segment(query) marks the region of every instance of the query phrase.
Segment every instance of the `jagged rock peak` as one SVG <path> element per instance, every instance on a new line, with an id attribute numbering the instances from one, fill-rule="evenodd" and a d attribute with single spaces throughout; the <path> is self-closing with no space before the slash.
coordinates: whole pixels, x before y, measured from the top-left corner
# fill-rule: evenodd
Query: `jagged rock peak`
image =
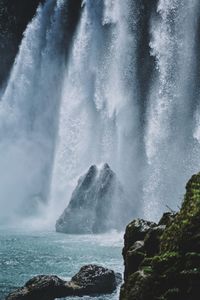
<path id="1" fill-rule="evenodd" d="M 124 202 L 126 199 L 122 185 L 116 175 L 111 169 L 109 165 L 106 163 L 100 167 L 93 165 L 88 170 L 85 175 L 81 176 L 71 198 L 70 203 L 58 220 L 56 224 L 56 230 L 59 232 L 76 234 L 97 233 L 105 232 L 114 229 L 121 230 L 129 219 L 128 214 L 130 214 L 130 210 L 126 210 L 129 212 L 121 213 L 124 209 Z"/>

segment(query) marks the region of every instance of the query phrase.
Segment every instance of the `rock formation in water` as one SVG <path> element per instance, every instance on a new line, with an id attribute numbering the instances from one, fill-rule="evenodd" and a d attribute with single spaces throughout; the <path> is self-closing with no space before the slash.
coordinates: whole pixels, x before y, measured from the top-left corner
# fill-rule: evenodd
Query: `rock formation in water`
<path id="1" fill-rule="evenodd" d="M 129 214 L 129 210 L 124 208 L 125 195 L 121 184 L 117 178 L 116 174 L 111 170 L 108 164 L 104 164 L 102 168 L 98 169 L 95 165 L 91 166 L 86 174 L 79 179 L 78 184 L 73 193 L 70 202 L 68 206 L 58 220 L 56 224 L 56 231 L 59 232 L 76 234 L 97 233 L 105 232 L 113 229 L 122 230 L 128 220 L 130 219 Z"/>
<path id="2" fill-rule="evenodd" d="M 162 218 L 158 224 L 153 223 L 142 220 L 135 220 L 127 226 L 125 236 L 125 245 L 123 251 L 125 266 L 124 278 L 125 282 L 121 289 L 120 300 L 198 300 L 200 293 L 200 173 L 191 178 L 186 187 L 186 194 L 180 212 L 176 214 L 166 213 Z"/>
<path id="3" fill-rule="evenodd" d="M 115 291 L 117 287 L 121 282 L 121 275 L 113 271 L 99 266 L 93 265 L 88 265 L 81 268 L 79 272 L 68 282 L 65 281 L 56 276 L 44 275 L 40 275 L 33 278 L 26 283 L 24 287 L 13 292 L 7 296 L 6 300 L 53 300 L 56 298 L 61 298 L 71 296 L 79 296 L 101 294 L 109 294 Z"/>

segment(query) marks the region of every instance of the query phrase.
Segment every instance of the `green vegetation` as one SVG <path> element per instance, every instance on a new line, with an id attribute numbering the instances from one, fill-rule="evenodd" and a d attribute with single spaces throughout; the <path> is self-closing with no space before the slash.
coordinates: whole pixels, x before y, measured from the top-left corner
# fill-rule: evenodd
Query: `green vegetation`
<path id="1" fill-rule="evenodd" d="M 196 251 L 199 249 L 200 241 L 200 172 L 199 174 L 192 176 L 186 187 L 186 193 L 182 207 L 180 211 L 177 215 L 174 221 L 165 231 L 162 237 L 161 242 L 161 252 L 172 251 L 179 251 L 183 253 L 190 251 Z"/>
<path id="2" fill-rule="evenodd" d="M 125 259 L 125 282 L 121 290 L 120 300 L 199 300 L 200 288 L 200 204 L 200 173 L 191 177 L 186 187 L 186 194 L 180 212 L 176 214 L 165 214 L 162 218 L 158 225 L 148 223 L 149 227 L 147 231 L 147 224 L 144 220 L 130 223 L 127 227 L 125 237 L 125 245 L 123 254 Z M 144 246 L 138 251 L 137 246 L 134 253 L 134 247 L 136 239 L 133 233 L 138 231 L 138 228 L 144 233 L 143 227 L 137 227 L 137 223 L 145 224 L 145 228 Z M 136 257 L 142 250 L 144 258 L 137 269 L 137 270 L 131 265 L 137 261 L 136 259 L 132 260 L 126 260 L 130 247 L 132 250 L 132 256 Z"/>

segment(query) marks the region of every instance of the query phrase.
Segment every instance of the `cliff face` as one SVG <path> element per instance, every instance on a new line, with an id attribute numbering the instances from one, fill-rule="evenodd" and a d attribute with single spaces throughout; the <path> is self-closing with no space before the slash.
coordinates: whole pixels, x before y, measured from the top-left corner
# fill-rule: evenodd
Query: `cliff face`
<path id="1" fill-rule="evenodd" d="M 11 67 L 13 63 L 19 47 L 22 37 L 24 31 L 27 25 L 34 15 L 39 4 L 43 0 L 17 0 L 13 1 L 7 0 L 0 0 L 0 55 L 1 59 L 0 78 L 0 85 L 6 79 L 9 73 Z"/>
<path id="2" fill-rule="evenodd" d="M 9 0 L 0 0 L 0 56 L 1 60 L 0 77 L 0 86 L 5 82 L 9 74 L 11 68 L 13 64 L 23 37 L 23 34 L 28 24 L 32 19 L 36 12 L 37 8 L 40 3 L 43 4 L 46 0 L 17 0 L 13 1 Z M 66 39 L 69 40 L 68 34 L 70 30 L 72 36 L 78 22 L 80 13 L 82 0 L 68 0 L 67 8 L 70 13 L 68 16 L 68 28 L 66 28 Z"/>
<path id="3" fill-rule="evenodd" d="M 120 300 L 195 300 L 199 299 L 200 289 L 200 173 L 191 178 L 186 187 L 186 193 L 182 207 L 179 213 L 175 214 L 168 213 L 164 215 L 158 224 L 147 222 L 143 220 L 135 220 L 127 226 L 125 236 L 125 245 L 123 251 L 125 266 L 124 278 L 125 282 L 121 289 Z"/>

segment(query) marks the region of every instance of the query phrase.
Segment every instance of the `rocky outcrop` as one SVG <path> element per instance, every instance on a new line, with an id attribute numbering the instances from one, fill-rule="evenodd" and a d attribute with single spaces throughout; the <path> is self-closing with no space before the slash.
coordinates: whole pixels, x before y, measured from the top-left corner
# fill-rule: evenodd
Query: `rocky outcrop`
<path id="1" fill-rule="evenodd" d="M 158 224 L 147 222 L 143 220 L 137 220 L 129 224 L 126 229 L 125 238 L 125 244 L 123 252 L 125 266 L 124 283 L 121 289 L 120 300 L 198 300 L 200 292 L 200 197 L 200 173 L 191 178 L 186 187 L 186 193 L 181 210 L 177 214 L 173 213 L 165 213 Z"/>
<path id="2" fill-rule="evenodd" d="M 79 179 L 78 184 L 72 195 L 70 203 L 56 223 L 56 231 L 59 232 L 75 234 L 100 233 L 108 231 L 112 229 L 122 230 L 127 222 L 130 218 L 130 209 L 124 209 L 125 195 L 121 184 L 117 178 L 116 174 L 111 170 L 108 164 L 105 164 L 104 166 L 98 169 L 95 165 L 91 166 L 87 173 Z"/>
<path id="3" fill-rule="evenodd" d="M 68 282 L 65 281 L 56 276 L 40 275 L 33 278 L 26 283 L 24 287 L 13 292 L 7 296 L 6 300 L 53 300 L 57 298 L 61 298 L 71 296 L 78 296 L 102 294 L 109 294 L 113 292 L 121 282 L 121 275 L 113 271 L 99 266 L 93 265 L 88 265 L 81 268 L 79 272 Z"/>

